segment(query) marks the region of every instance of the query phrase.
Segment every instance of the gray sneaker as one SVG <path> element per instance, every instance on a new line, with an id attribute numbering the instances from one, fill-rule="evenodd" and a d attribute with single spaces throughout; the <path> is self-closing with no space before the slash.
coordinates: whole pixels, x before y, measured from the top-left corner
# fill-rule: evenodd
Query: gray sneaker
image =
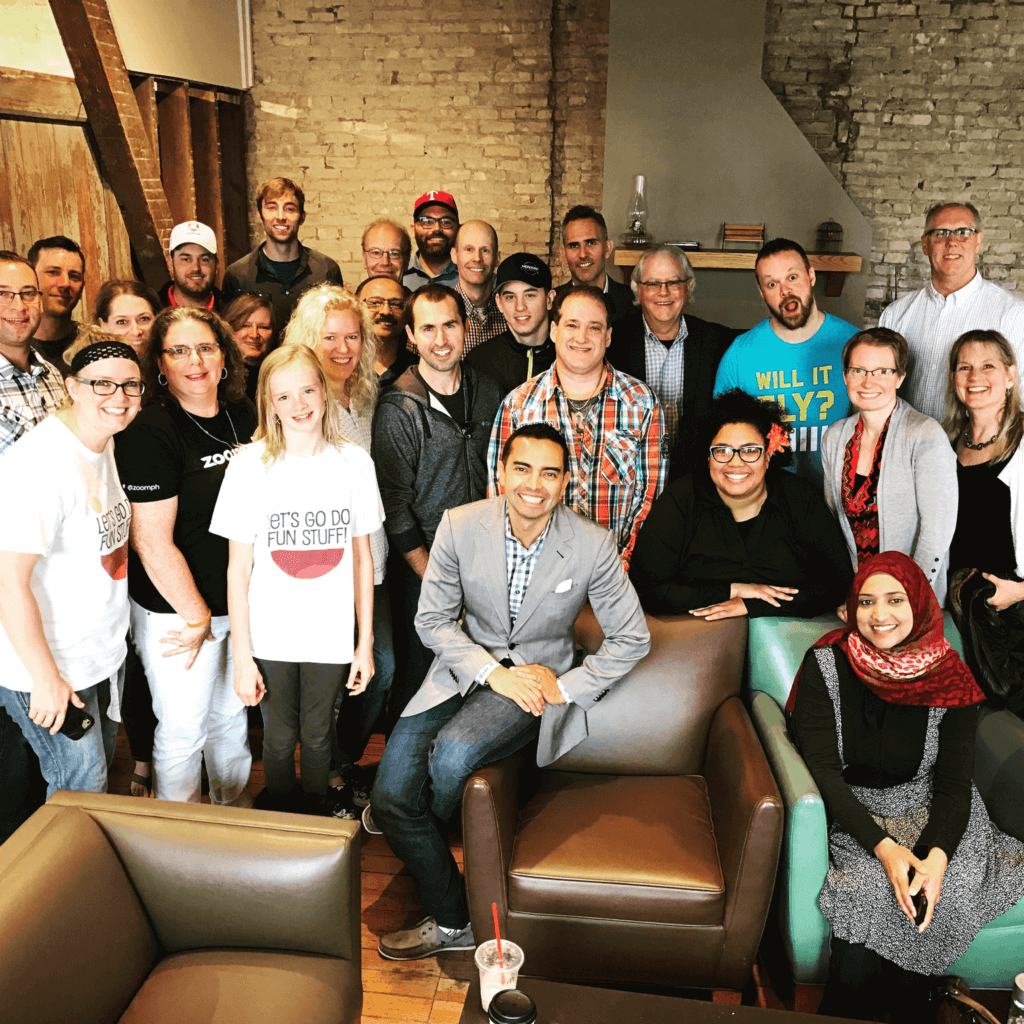
<path id="1" fill-rule="evenodd" d="M 382 835 L 383 831 L 375 824 L 372 817 L 370 804 L 363 808 L 361 816 L 362 825 L 369 834 L 376 835 Z"/>
<path id="2" fill-rule="evenodd" d="M 472 950 L 476 945 L 472 930 L 471 923 L 451 935 L 438 927 L 433 917 L 427 917 L 411 929 L 401 930 L 382 937 L 379 941 L 378 948 L 379 955 L 384 958 L 395 961 L 415 960 L 429 957 L 446 950 Z"/>

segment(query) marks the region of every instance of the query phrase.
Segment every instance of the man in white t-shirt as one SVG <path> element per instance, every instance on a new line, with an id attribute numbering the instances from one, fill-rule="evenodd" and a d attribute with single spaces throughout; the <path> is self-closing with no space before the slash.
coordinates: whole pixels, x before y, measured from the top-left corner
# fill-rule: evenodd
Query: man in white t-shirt
<path id="1" fill-rule="evenodd" d="M 883 311 L 878 324 L 896 331 L 907 339 L 910 355 L 908 370 L 900 395 L 919 412 L 941 421 L 944 417 L 948 372 L 947 361 L 951 345 L 960 335 L 971 330 L 997 330 L 1007 338 L 1019 359 L 1024 355 L 1024 300 L 982 277 L 975 264 L 983 242 L 979 211 L 970 203 L 940 203 L 928 209 L 921 245 L 932 266 L 928 285 L 895 301 Z"/>

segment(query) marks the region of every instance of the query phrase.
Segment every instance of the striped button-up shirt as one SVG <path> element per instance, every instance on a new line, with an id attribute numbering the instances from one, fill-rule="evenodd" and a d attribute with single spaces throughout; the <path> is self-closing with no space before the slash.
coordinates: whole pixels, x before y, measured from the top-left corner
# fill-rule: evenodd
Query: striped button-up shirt
<path id="1" fill-rule="evenodd" d="M 498 307 L 493 292 L 489 297 L 486 303 L 482 306 L 475 305 L 462 288 L 461 281 L 456 281 L 455 288 L 464 300 L 467 315 L 464 348 L 464 356 L 478 345 L 504 332 L 508 327 L 507 322 Z"/>
<path id="2" fill-rule="evenodd" d="M 30 350 L 28 370 L 22 370 L 4 357 L 0 355 L 0 452 L 2 452 L 49 415 L 58 409 L 67 396 L 61 375 L 54 367 L 39 356 L 34 350 Z"/>
<path id="3" fill-rule="evenodd" d="M 685 318 L 680 316 L 680 324 L 675 338 L 668 348 L 652 331 L 644 317 L 645 353 L 648 385 L 655 392 L 662 409 L 666 434 L 670 451 L 675 450 L 678 434 L 678 427 L 682 411 L 684 376 L 684 342 L 688 334 L 688 330 Z"/>
<path id="4" fill-rule="evenodd" d="M 520 386 L 507 396 L 498 411 L 488 450 L 489 495 L 501 494 L 497 471 L 504 443 L 514 430 L 525 423 L 548 422 L 564 435 L 569 449 L 571 478 L 564 500 L 574 511 L 614 532 L 624 565 L 628 568 L 636 534 L 667 479 L 668 459 L 662 412 L 653 391 L 641 382 L 607 366 L 604 384 L 578 431 L 574 426 L 568 400 L 558 383 L 557 365 Z"/>
<path id="5" fill-rule="evenodd" d="M 1018 368 L 1024 358 L 1024 301 L 1014 294 L 983 278 L 979 271 L 968 284 L 947 296 L 942 296 L 930 283 L 924 288 L 904 296 L 888 306 L 881 315 L 879 325 L 896 331 L 907 339 L 910 355 L 908 374 L 901 390 L 901 397 L 916 410 L 941 422 L 945 414 L 945 399 L 948 375 L 947 359 L 953 342 L 962 334 L 971 330 L 997 330 L 1007 338 L 1017 356 Z"/>

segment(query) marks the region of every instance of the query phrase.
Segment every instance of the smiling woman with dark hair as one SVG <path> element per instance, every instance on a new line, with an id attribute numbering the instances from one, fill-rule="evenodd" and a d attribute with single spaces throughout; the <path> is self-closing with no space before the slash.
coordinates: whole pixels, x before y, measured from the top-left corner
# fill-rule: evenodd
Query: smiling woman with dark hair
<path id="1" fill-rule="evenodd" d="M 810 617 L 837 606 L 853 574 L 840 530 L 817 489 L 785 469 L 790 429 L 779 406 L 764 402 L 736 388 L 716 398 L 711 407 L 707 469 L 686 476 L 670 485 L 655 502 L 637 538 L 630 574 L 646 611 L 657 613 L 691 612 L 709 620 L 739 616 L 780 615 Z"/>

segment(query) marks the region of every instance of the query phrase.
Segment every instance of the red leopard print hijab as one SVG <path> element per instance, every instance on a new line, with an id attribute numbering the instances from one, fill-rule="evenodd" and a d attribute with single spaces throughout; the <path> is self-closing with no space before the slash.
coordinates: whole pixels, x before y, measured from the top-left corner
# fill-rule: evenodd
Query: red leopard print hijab
<path id="1" fill-rule="evenodd" d="M 945 708 L 966 707 L 983 701 L 985 697 L 970 671 L 944 637 L 942 611 L 924 574 L 914 561 L 900 552 L 888 551 L 870 557 L 859 566 L 847 598 L 847 624 L 843 628 L 829 632 L 812 646 L 821 647 L 838 644 L 845 653 L 853 670 L 865 685 L 880 698 L 891 703 Z M 861 588 L 869 576 L 885 572 L 899 581 L 907 592 L 913 615 L 913 627 L 910 635 L 903 643 L 888 651 L 878 649 L 861 635 L 856 626 L 857 602 Z M 794 707 L 799 674 L 787 702 L 787 711 Z"/>

